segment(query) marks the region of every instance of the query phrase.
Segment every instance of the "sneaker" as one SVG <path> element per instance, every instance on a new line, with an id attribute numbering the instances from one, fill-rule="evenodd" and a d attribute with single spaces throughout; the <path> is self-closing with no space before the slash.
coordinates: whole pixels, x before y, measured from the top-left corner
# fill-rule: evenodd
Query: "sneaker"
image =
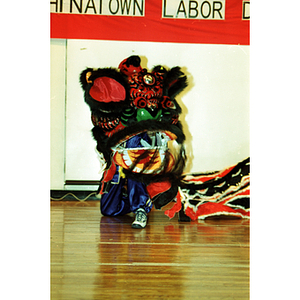
<path id="1" fill-rule="evenodd" d="M 147 221 L 147 215 L 144 209 L 143 208 L 139 208 L 136 212 L 136 214 L 134 222 L 132 224 L 132 228 L 141 229 L 146 227 Z"/>

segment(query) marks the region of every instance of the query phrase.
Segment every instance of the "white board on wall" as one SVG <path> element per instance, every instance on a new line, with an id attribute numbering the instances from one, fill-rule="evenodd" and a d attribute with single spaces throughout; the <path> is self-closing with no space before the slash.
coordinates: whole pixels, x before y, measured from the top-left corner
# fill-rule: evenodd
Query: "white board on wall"
<path id="1" fill-rule="evenodd" d="M 218 170 L 236 163 L 249 156 L 249 53 L 249 46 L 218 45 L 134 42 L 82 40 L 67 40 L 67 96 L 66 119 L 66 180 L 99 180 L 99 162 L 94 149 L 96 144 L 91 135 L 92 125 L 88 106 L 84 103 L 83 94 L 79 82 L 79 73 L 87 67 L 99 68 L 104 67 L 117 67 L 122 60 L 131 55 L 139 55 L 142 60 L 142 67 L 149 69 L 160 64 L 169 68 L 179 65 L 188 77 L 189 87 L 176 98 L 183 110 L 180 120 L 182 121 L 187 139 L 186 144 L 188 159 L 186 171 L 190 173 Z"/>

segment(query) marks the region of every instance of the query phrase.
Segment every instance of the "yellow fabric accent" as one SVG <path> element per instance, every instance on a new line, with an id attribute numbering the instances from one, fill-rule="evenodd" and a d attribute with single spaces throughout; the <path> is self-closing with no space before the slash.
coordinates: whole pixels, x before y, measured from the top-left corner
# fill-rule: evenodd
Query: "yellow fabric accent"
<path id="1" fill-rule="evenodd" d="M 125 178 L 126 177 L 124 173 L 123 174 L 123 169 L 121 166 L 119 169 L 119 173 L 121 178 Z"/>

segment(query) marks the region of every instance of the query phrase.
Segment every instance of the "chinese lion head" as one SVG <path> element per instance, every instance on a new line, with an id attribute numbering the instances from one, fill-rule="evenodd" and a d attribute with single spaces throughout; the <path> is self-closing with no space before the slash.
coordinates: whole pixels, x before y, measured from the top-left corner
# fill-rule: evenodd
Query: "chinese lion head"
<path id="1" fill-rule="evenodd" d="M 155 206 L 159 208 L 172 200 L 176 194 L 178 181 L 181 177 L 185 164 L 186 158 L 183 144 L 185 137 L 179 117 L 181 109 L 175 98 L 187 85 L 187 78 L 178 66 L 168 69 L 160 65 L 156 66 L 150 71 L 141 67 L 141 60 L 139 56 L 130 56 L 119 64 L 118 69 L 112 68 L 85 69 L 80 75 L 80 81 L 84 94 L 85 102 L 89 105 L 91 112 L 91 119 L 94 126 L 92 130 L 93 136 L 97 143 L 97 150 L 103 154 L 107 165 L 102 183 L 110 179 L 116 166 L 121 167 L 123 174 L 128 177 L 145 183 L 149 188 L 149 194 Z"/>

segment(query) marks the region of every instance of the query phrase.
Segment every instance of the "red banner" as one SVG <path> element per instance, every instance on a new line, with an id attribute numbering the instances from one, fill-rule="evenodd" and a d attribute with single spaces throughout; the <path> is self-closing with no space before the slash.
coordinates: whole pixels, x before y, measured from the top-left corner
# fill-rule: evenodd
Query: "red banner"
<path id="1" fill-rule="evenodd" d="M 185 43 L 249 45 L 249 21 L 250 17 L 249 12 L 250 2 L 241 0 L 202 1 L 178 0 L 87 0 L 52 0 L 50 4 L 51 10 L 51 38 L 108 40 L 131 41 Z"/>

